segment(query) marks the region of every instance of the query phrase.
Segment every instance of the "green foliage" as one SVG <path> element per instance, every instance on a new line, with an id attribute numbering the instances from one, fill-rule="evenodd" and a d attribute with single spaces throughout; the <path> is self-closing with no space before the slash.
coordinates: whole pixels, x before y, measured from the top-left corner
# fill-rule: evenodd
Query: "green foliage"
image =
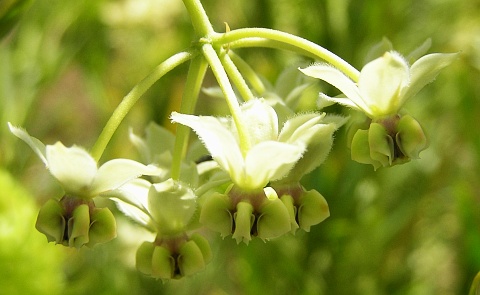
<path id="1" fill-rule="evenodd" d="M 0 222 L 0 289 L 3 294 L 61 294 L 64 284 L 64 279 L 62 271 L 62 266 L 64 254 L 58 247 L 46 243 L 45 236 L 36 231 L 34 226 L 38 209 L 32 197 L 8 172 L 3 169 L 0 172 Z"/>

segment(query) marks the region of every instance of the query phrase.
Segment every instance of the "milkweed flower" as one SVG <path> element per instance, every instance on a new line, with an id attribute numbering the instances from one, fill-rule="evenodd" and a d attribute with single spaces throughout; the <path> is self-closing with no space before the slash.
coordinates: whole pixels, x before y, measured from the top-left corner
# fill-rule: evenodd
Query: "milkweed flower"
<path id="1" fill-rule="evenodd" d="M 200 215 L 200 222 L 224 236 L 231 234 L 238 241 L 247 243 L 251 240 L 251 236 L 257 236 L 265 240 L 279 236 L 291 230 L 291 217 L 288 210 L 279 198 L 274 189 L 267 187 L 268 183 L 285 178 L 294 167 L 301 175 L 312 170 L 309 163 L 305 163 L 305 168 L 298 167 L 297 164 L 311 144 L 316 145 L 323 137 L 331 148 L 331 135 L 336 129 L 333 123 L 323 123 L 324 114 L 309 113 L 295 116 L 284 123 L 283 128 L 279 131 L 278 117 L 274 109 L 263 99 L 253 99 L 241 105 L 239 115 L 245 126 L 240 126 L 246 130 L 246 138 L 240 138 L 237 128 L 229 118 L 218 118 L 210 116 L 198 116 L 181 114 L 174 112 L 171 116 L 172 121 L 189 127 L 195 131 L 219 166 L 228 173 L 233 183 L 224 193 L 218 192 L 211 194 L 204 200 Z M 242 145 L 242 140 L 248 141 L 247 148 Z M 321 157 L 326 156 L 322 153 Z"/>
<path id="2" fill-rule="evenodd" d="M 331 97 L 321 93 L 320 100 L 341 104 L 362 112 L 369 117 L 369 124 L 368 129 L 359 128 L 354 134 L 350 143 L 352 159 L 358 162 L 373 165 L 375 169 L 407 162 L 411 159 L 419 158 L 419 153 L 427 147 L 427 140 L 423 129 L 417 120 L 401 111 L 405 103 L 426 85 L 434 80 L 440 71 L 451 63 L 457 57 L 457 53 L 445 54 L 437 53 L 425 55 L 416 61 L 410 66 L 400 54 L 394 51 L 388 51 L 382 56 L 366 64 L 361 71 L 357 84 L 340 71 L 331 66 L 324 64 L 313 65 L 301 70 L 306 75 L 323 80 L 340 90 L 345 96 Z"/>
<path id="3" fill-rule="evenodd" d="M 117 159 L 109 161 L 98 167 L 93 157 L 85 150 L 79 146 L 66 147 L 60 142 L 50 145 L 45 145 L 39 140 L 31 136 L 24 130 L 9 124 L 10 131 L 29 145 L 42 161 L 53 177 L 57 179 L 66 193 L 60 200 L 54 199 L 48 200 L 40 210 L 35 227 L 47 236 L 47 240 L 78 248 L 85 244 L 89 246 L 110 240 L 116 236 L 116 227 L 113 215 L 108 208 L 96 208 L 94 203 L 93 198 L 116 189 L 131 180 L 143 175 L 154 175 L 159 173 L 158 168 L 151 166 L 146 166 L 135 161 L 126 159 Z"/>

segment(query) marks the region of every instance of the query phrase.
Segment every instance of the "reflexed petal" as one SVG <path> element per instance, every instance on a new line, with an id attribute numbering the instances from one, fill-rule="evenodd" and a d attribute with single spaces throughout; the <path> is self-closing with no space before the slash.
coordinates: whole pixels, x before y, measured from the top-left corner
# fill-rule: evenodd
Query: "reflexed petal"
<path id="1" fill-rule="evenodd" d="M 173 112 L 171 116 L 172 121 L 192 128 L 198 135 L 212 156 L 223 169 L 229 172 L 233 172 L 243 165 L 243 158 L 238 144 L 231 131 L 227 128 L 216 118 L 207 116 L 200 117 L 191 115 L 186 115 Z"/>
<path id="2" fill-rule="evenodd" d="M 131 218 L 135 221 L 143 225 L 148 227 L 151 222 L 151 217 L 147 214 L 148 210 L 148 194 L 151 184 L 148 180 L 140 179 L 135 179 L 116 189 L 108 193 L 108 197 L 114 201 L 119 209 L 121 211 L 127 216 Z"/>
<path id="3" fill-rule="evenodd" d="M 90 154 L 82 148 L 75 146 L 68 148 L 58 141 L 56 144 L 46 146 L 46 158 L 48 163 L 48 167 L 51 173 L 61 184 L 67 193 L 82 196 L 86 193 L 94 178 L 97 171 L 97 166 L 96 162 Z"/>
<path id="4" fill-rule="evenodd" d="M 299 134 L 303 132 L 320 121 L 324 115 L 320 115 L 315 113 L 311 113 L 309 114 L 305 114 L 296 116 L 288 120 L 284 125 L 278 137 L 278 141 L 282 142 L 293 143 L 296 141 Z M 300 128 L 303 131 L 299 131 Z M 294 136 L 295 133 L 297 136 Z"/>
<path id="5" fill-rule="evenodd" d="M 361 95 L 370 108 L 370 114 L 377 115 L 380 111 L 380 115 L 394 113 L 400 108 L 399 95 L 402 88 L 407 86 L 409 82 L 409 68 L 407 63 L 402 56 L 393 51 L 384 54 L 383 57 L 376 59 L 364 66 L 361 72 L 359 82 L 359 88 Z"/>
<path id="6" fill-rule="evenodd" d="M 311 77 L 320 79 L 332 85 L 338 89 L 343 93 L 356 105 L 370 115 L 371 112 L 369 107 L 363 100 L 361 96 L 358 88 L 356 84 L 350 79 L 340 71 L 331 66 L 324 64 L 325 65 L 320 64 L 308 67 L 304 69 L 299 69 L 305 74 Z M 331 100 L 336 102 L 341 103 L 345 101 L 344 99 L 339 99 L 335 97 L 330 97 Z"/>
<path id="7" fill-rule="evenodd" d="M 264 187 L 269 181 L 279 179 L 285 176 L 301 157 L 305 149 L 301 146 L 277 142 L 271 141 L 267 141 L 256 145 L 247 154 L 245 161 L 245 178 L 239 179 L 232 179 L 236 184 L 245 189 L 256 189 Z"/>
<path id="8" fill-rule="evenodd" d="M 320 108 L 326 107 L 336 103 L 352 108 L 356 110 L 362 110 L 359 106 L 355 104 L 352 100 L 346 97 L 339 96 L 331 97 L 326 95 L 320 92 L 319 97 L 317 102 L 317 106 Z"/>
<path id="9" fill-rule="evenodd" d="M 412 65 L 411 70 L 411 79 L 410 84 L 408 88 L 403 95 L 403 99 L 402 104 L 411 97 L 417 93 L 425 86 L 429 83 L 433 81 L 440 71 L 445 67 L 449 65 L 458 57 L 458 53 L 444 54 L 437 53 L 435 54 L 431 54 L 424 56 L 418 60 Z"/>
<path id="10" fill-rule="evenodd" d="M 99 169 L 93 181 L 89 192 L 92 197 L 105 192 L 118 188 L 129 181 L 139 177 L 142 175 L 155 175 L 160 174 L 161 170 L 153 165 L 146 166 L 133 160 L 123 159 L 116 159 L 104 163 Z"/>
<path id="11" fill-rule="evenodd" d="M 242 117 L 246 125 L 248 131 L 250 142 L 252 146 L 260 142 L 270 140 L 276 140 L 278 133 L 278 118 L 275 110 L 262 99 L 255 99 L 247 102 L 241 106 L 242 113 Z"/>
<path id="12" fill-rule="evenodd" d="M 11 132 L 16 136 L 21 139 L 31 147 L 33 151 L 37 154 L 45 165 L 48 166 L 48 163 L 46 157 L 46 147 L 41 141 L 34 137 L 30 136 L 26 130 L 14 126 L 9 122 L 8 121 L 8 125 Z"/>

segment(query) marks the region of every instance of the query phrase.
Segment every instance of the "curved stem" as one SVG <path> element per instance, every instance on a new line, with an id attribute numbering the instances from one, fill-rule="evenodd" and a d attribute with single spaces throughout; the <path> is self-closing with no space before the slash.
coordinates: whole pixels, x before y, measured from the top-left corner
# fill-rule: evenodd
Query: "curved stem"
<path id="1" fill-rule="evenodd" d="M 242 29 L 239 29 L 224 33 L 218 33 L 212 38 L 212 42 L 217 45 L 226 44 L 244 39 L 259 38 L 263 38 L 273 40 L 290 45 L 312 54 L 318 58 L 322 59 L 333 65 L 343 72 L 353 80 L 358 82 L 359 72 L 354 67 L 336 55 L 324 48 L 312 42 L 297 36 L 281 31 L 263 28 L 246 28 Z"/>
<path id="2" fill-rule="evenodd" d="M 250 66 L 247 62 L 246 62 L 239 56 L 231 50 L 228 53 L 232 61 L 237 67 L 240 72 L 247 80 L 250 84 L 253 89 L 258 95 L 262 95 L 265 91 L 266 89 L 264 84 L 260 78 L 257 74 Z"/>
<path id="3" fill-rule="evenodd" d="M 214 33 L 214 31 L 210 21 L 200 1 L 201 0 L 182 0 L 190 16 L 193 27 L 198 36 L 206 37 L 207 36 Z"/>
<path id="4" fill-rule="evenodd" d="M 92 156 L 98 161 L 101 157 L 108 143 L 123 119 L 137 101 L 150 87 L 164 75 L 179 65 L 191 59 L 195 54 L 191 51 L 186 51 L 175 54 L 156 67 L 152 73 L 151 73 L 136 85 L 123 99 L 114 111 L 105 126 L 91 151 Z"/>
<path id="5" fill-rule="evenodd" d="M 244 100 L 247 101 L 253 99 L 254 95 L 245 81 L 242 75 L 230 57 L 227 52 L 223 51 L 220 56 L 220 59 L 228 75 L 237 88 Z"/>
<path id="6" fill-rule="evenodd" d="M 240 107 L 235 94 L 229 80 L 226 72 L 216 52 L 211 44 L 204 44 L 202 47 L 202 52 L 210 65 L 220 87 L 224 95 L 231 114 L 233 120 L 237 129 L 240 141 L 240 146 L 242 153 L 246 153 L 250 146 L 250 141 L 242 121 L 241 112 Z"/>
<path id="7" fill-rule="evenodd" d="M 204 58 L 202 56 L 198 56 L 191 61 L 180 108 L 180 113 L 187 114 L 192 114 L 194 110 L 208 65 Z M 171 178 L 175 180 L 179 180 L 181 172 L 181 166 L 182 160 L 185 156 L 188 144 L 190 129 L 183 125 L 177 123 L 177 128 L 175 140 L 172 164 L 171 173 Z"/>

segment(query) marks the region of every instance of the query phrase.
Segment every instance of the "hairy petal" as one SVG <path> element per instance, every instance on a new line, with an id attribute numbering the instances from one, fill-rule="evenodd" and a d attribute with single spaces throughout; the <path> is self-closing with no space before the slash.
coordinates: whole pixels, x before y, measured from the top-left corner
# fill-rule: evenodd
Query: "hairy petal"
<path id="1" fill-rule="evenodd" d="M 325 64 L 319 64 L 310 66 L 304 69 L 300 69 L 305 75 L 315 78 L 320 79 L 332 85 L 338 89 L 348 97 L 356 106 L 364 111 L 369 114 L 371 113 L 369 106 L 365 103 L 361 96 L 360 92 L 356 84 L 339 70 L 329 65 Z M 344 100 L 333 97 L 329 97 L 328 99 L 345 105 Z"/>
<path id="2" fill-rule="evenodd" d="M 212 156 L 221 167 L 225 170 L 233 173 L 237 169 L 243 165 L 243 158 L 237 142 L 231 131 L 226 127 L 217 119 L 213 117 L 188 115 L 173 112 L 171 116 L 172 121 L 189 127 L 195 131 L 202 141 Z"/>
<path id="3" fill-rule="evenodd" d="M 89 153 L 80 147 L 74 146 L 67 148 L 60 142 L 55 143 L 57 144 L 46 146 L 46 157 L 49 169 L 52 175 L 60 182 L 67 193 L 82 196 L 87 192 L 97 172 L 97 163 Z"/>
<path id="4" fill-rule="evenodd" d="M 46 147 L 41 141 L 34 137 L 30 136 L 26 130 L 14 126 L 9 122 L 8 121 L 8 125 L 11 132 L 16 136 L 22 140 L 29 145 L 32 149 L 39 157 L 46 166 L 48 166 L 47 160 L 46 157 Z"/>
<path id="5" fill-rule="evenodd" d="M 409 68 L 407 63 L 400 54 L 392 51 L 386 53 L 381 57 L 374 60 L 364 66 L 361 72 L 358 86 L 361 94 L 365 101 L 370 107 L 374 114 L 379 113 L 384 114 L 395 113 L 400 107 L 398 99 L 401 90 L 409 84 Z"/>
<path id="6" fill-rule="evenodd" d="M 411 97 L 418 93 L 421 89 L 429 83 L 433 81 L 441 70 L 445 67 L 449 65 L 458 57 L 458 53 L 454 53 L 446 54 L 435 53 L 424 56 L 418 60 L 412 65 L 411 70 L 411 79 L 410 84 L 408 88 L 403 95 L 403 99 L 402 104 Z"/>

